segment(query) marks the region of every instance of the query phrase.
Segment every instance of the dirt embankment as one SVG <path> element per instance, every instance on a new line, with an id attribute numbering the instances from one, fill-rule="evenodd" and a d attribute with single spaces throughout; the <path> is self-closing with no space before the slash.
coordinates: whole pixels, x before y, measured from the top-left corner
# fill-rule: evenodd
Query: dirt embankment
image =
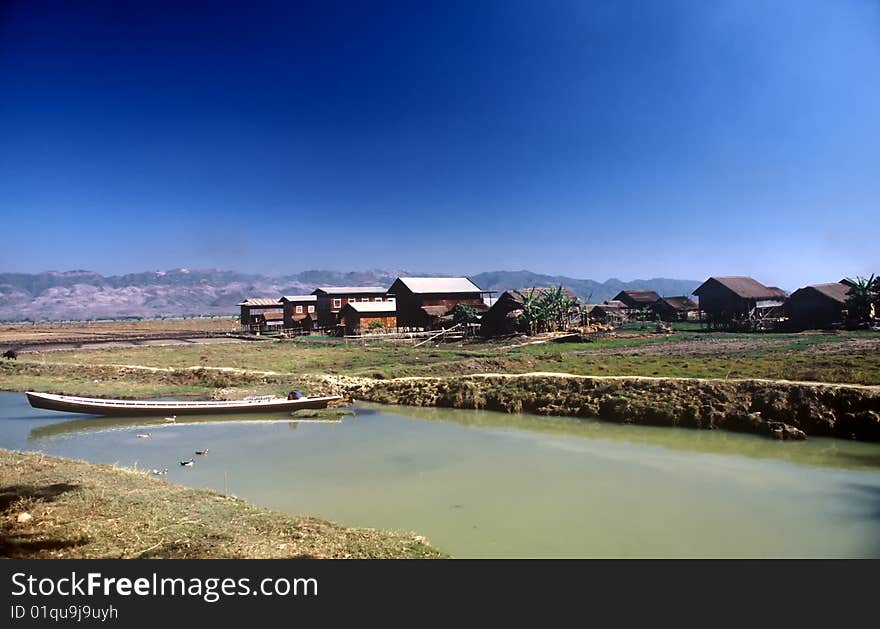
<path id="1" fill-rule="evenodd" d="M 617 377 L 597 377 L 542 373 L 518 375 L 491 374 L 440 378 L 405 378 L 385 380 L 323 376 L 313 386 L 328 392 L 345 393 L 355 398 L 382 403 L 494 410 L 512 413 L 522 412 L 595 418 L 624 423 L 728 430 L 761 434 L 781 439 L 802 439 L 808 436 L 830 436 L 880 442 L 880 387 L 757 380 L 729 380 Z"/>

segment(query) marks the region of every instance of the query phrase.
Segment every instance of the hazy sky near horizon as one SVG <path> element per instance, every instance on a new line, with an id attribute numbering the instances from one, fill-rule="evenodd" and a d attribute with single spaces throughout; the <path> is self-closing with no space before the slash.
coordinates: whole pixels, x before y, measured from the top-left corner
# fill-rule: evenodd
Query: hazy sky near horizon
<path id="1" fill-rule="evenodd" d="M 184 266 L 221 268 L 278 275 L 309 269 L 361 270 L 375 267 L 447 274 L 520 268 L 599 280 L 744 274 L 786 288 L 880 271 L 880 1 L 854 0 L 589 2 L 583 1 L 199 3 L 188 8 L 152 1 L 74 3 L 8 0 L 0 5 L 0 210 L 4 235 L 0 271 L 30 272 L 84 268 L 110 274 Z"/>

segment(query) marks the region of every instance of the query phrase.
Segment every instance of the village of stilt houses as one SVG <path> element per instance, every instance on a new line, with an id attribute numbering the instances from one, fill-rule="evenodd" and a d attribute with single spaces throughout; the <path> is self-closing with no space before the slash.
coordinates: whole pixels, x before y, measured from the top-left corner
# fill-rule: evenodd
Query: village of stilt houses
<path id="1" fill-rule="evenodd" d="M 794 332 L 802 330 L 868 327 L 874 316 L 871 295 L 876 292 L 878 280 L 857 278 L 805 286 L 789 294 L 776 286 L 767 286 L 749 276 L 720 276 L 709 278 L 689 295 L 661 295 L 653 290 L 623 290 L 609 300 L 596 304 L 584 303 L 566 286 L 532 287 L 498 292 L 484 290 L 467 277 L 399 277 L 389 286 L 320 286 L 309 294 L 247 298 L 239 304 L 241 329 L 252 334 L 289 336 L 322 334 L 355 339 L 381 336 L 385 339 L 430 339 L 438 342 L 468 338 L 478 339 L 541 334 L 577 336 L 609 332 L 625 325 L 638 324 L 643 329 L 653 325 L 657 333 L 672 332 L 675 324 L 691 324 L 687 329 L 701 328 L 745 332 Z"/>

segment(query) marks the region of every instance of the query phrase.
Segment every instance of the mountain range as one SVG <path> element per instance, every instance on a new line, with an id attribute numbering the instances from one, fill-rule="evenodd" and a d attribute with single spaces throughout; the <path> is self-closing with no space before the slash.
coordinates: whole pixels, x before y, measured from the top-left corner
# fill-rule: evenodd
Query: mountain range
<path id="1" fill-rule="evenodd" d="M 311 270 L 279 277 L 220 270 L 194 270 L 180 268 L 166 271 L 150 271 L 125 275 L 107 276 L 83 270 L 29 274 L 21 273 L 0 273 L 0 321 L 79 320 L 118 318 L 143 318 L 237 314 L 237 303 L 248 297 L 277 297 L 284 294 L 309 294 L 316 286 L 337 285 L 347 286 L 368 285 L 390 286 L 396 277 L 410 275 L 439 275 L 395 270 L 373 270 L 354 272 Z M 625 282 L 615 279 L 599 282 L 593 280 L 538 274 L 524 270 L 483 272 L 469 277 L 484 290 L 499 291 L 537 286 L 564 285 L 585 301 L 596 303 L 609 299 L 623 289 L 649 289 L 665 296 L 689 294 L 699 285 L 699 281 L 658 278 Z"/>

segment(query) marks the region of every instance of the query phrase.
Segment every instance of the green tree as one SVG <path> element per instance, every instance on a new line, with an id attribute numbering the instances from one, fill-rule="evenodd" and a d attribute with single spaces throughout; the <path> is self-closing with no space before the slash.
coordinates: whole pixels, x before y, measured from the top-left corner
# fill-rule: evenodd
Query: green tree
<path id="1" fill-rule="evenodd" d="M 848 318 L 856 323 L 868 322 L 875 318 L 880 308 L 880 277 L 873 274 L 868 278 L 859 277 L 847 280 L 851 286 L 846 303 Z"/>
<path id="2" fill-rule="evenodd" d="M 478 322 L 479 318 L 476 310 L 472 307 L 465 304 L 457 304 L 453 310 L 452 314 L 454 323 L 458 324 L 462 323 L 466 324 Z"/>
<path id="3" fill-rule="evenodd" d="M 534 288 L 530 288 L 524 292 L 518 291 L 514 291 L 522 305 L 523 319 L 527 327 L 529 335 L 535 335 L 538 331 L 542 315 L 542 305 L 540 299 L 540 292 Z"/>
<path id="4" fill-rule="evenodd" d="M 526 324 L 530 335 L 546 331 L 554 331 L 567 328 L 569 319 L 569 314 L 574 303 L 566 293 L 564 287 L 560 286 L 545 289 L 531 288 L 523 292 L 515 291 L 522 304 L 523 318 Z"/>

